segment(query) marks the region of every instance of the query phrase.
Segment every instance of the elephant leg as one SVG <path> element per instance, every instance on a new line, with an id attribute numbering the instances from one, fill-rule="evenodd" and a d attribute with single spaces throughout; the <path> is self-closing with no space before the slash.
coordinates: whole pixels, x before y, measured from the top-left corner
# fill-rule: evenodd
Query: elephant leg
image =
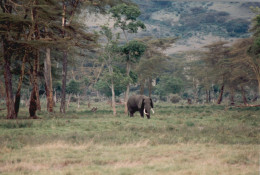
<path id="1" fill-rule="evenodd" d="M 134 113 L 132 112 L 128 112 L 130 113 L 130 117 L 133 117 L 134 115 Z"/>
<path id="2" fill-rule="evenodd" d="M 139 112 L 142 118 L 143 117 L 144 119 L 144 115 L 143 110 L 140 110 Z"/>

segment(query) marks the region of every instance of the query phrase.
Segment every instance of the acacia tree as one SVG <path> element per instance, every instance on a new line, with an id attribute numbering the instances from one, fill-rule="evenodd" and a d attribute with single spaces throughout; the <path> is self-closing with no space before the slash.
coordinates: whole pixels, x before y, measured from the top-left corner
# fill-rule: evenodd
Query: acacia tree
<path id="1" fill-rule="evenodd" d="M 227 44 L 227 42 L 224 42 L 220 41 L 206 46 L 204 47 L 208 49 L 207 53 L 206 51 L 205 53 L 205 57 L 202 59 L 205 61 L 206 65 L 214 69 L 213 70 L 214 77 L 216 80 L 219 85 L 220 83 L 220 89 L 219 96 L 217 101 L 217 105 L 221 103 L 223 98 L 224 90 L 225 85 L 227 85 L 230 79 L 230 73 L 232 70 L 232 65 L 229 58 L 230 56 L 230 48 L 224 44 Z"/>
<path id="2" fill-rule="evenodd" d="M 165 71 L 168 69 L 169 59 L 163 52 L 165 50 L 171 46 L 176 40 L 176 38 L 163 38 L 157 39 L 150 37 L 146 37 L 141 39 L 140 40 L 140 41 L 145 43 L 146 45 L 146 50 L 144 54 L 141 59 L 140 63 L 137 65 L 136 70 L 137 71 L 140 85 L 140 94 L 143 94 L 144 90 L 145 81 L 148 80 L 148 83 L 149 97 L 151 97 L 152 91 L 152 81 L 157 78 Z"/>
<path id="3" fill-rule="evenodd" d="M 110 12 L 115 20 L 115 22 L 114 27 L 117 28 L 121 29 L 124 35 L 126 43 L 123 47 L 122 49 L 122 53 L 125 54 L 126 70 L 126 75 L 128 78 L 130 73 L 131 67 L 131 62 L 136 62 L 136 58 L 138 60 L 143 53 L 145 48 L 144 45 L 136 41 L 133 41 L 129 42 L 128 34 L 131 33 L 137 33 L 139 28 L 140 29 L 145 29 L 145 25 L 140 21 L 136 19 L 141 15 L 141 13 L 138 7 L 133 5 L 128 5 L 123 3 L 116 6 L 110 9 Z M 125 94 L 125 112 L 127 115 L 127 105 L 126 103 L 128 99 L 130 87 L 130 83 L 128 83 L 127 86 Z"/>
<path id="4" fill-rule="evenodd" d="M 11 119 L 15 118 L 15 112 L 13 96 L 12 83 L 11 66 L 12 48 L 12 43 L 11 41 L 13 37 L 12 33 L 17 33 L 17 30 L 14 30 L 11 25 L 12 23 L 11 19 L 14 17 L 12 11 L 13 13 L 13 5 L 8 1 L 1 1 L 1 19 L 0 17 L 1 25 L 1 50 L 3 58 L 4 66 L 4 70 L 5 88 L 6 98 L 7 114 L 6 119 Z M 21 21 L 20 25 L 23 24 Z M 5 31 L 7 32 L 2 32 Z"/>
<path id="5" fill-rule="evenodd" d="M 80 7 L 85 7 L 88 11 L 89 12 L 100 13 L 104 13 L 106 8 L 109 6 L 113 6 L 118 3 L 122 2 L 124 0 L 101 0 L 97 1 L 79 0 L 63 0 L 62 3 L 62 20 L 61 18 L 62 34 L 63 38 L 68 38 L 72 37 L 67 33 L 67 29 L 70 29 L 73 24 L 72 23 L 76 20 L 73 20 L 77 12 L 80 12 Z M 68 63 L 69 46 L 65 48 L 63 48 L 62 75 L 62 82 L 61 99 L 60 113 L 65 113 L 66 109 L 65 107 L 66 101 L 66 83 L 67 79 Z M 91 46 L 92 42 L 95 42 L 97 38 L 96 35 L 90 34 L 86 35 L 86 31 L 83 30 L 81 25 L 81 31 L 77 30 L 74 31 L 78 34 L 76 35 L 75 35 L 79 41 L 73 43 L 74 45 L 79 46 L 86 49 L 90 49 L 97 46 Z M 85 34 L 84 35 L 83 39 L 79 37 L 83 35 L 81 34 Z M 82 41 L 82 39 L 84 40 L 86 41 Z M 77 35 L 80 34 L 80 36 Z"/>
<path id="6" fill-rule="evenodd" d="M 233 69 L 231 78 L 234 90 L 238 90 L 241 91 L 241 92 L 243 99 L 244 104 L 247 105 L 247 100 L 245 96 L 245 88 L 246 86 L 251 87 L 256 85 L 254 84 L 259 84 L 258 80 L 257 71 L 257 65 L 255 61 L 254 60 L 254 56 L 250 55 L 248 52 L 253 43 L 253 39 L 251 38 L 244 38 L 246 39 L 241 39 L 236 42 L 232 45 L 231 54 L 231 61 L 234 66 L 234 69 Z M 258 90 L 256 94 L 259 93 Z M 256 97 L 254 98 L 257 98 L 257 94 Z"/>
<path id="7" fill-rule="evenodd" d="M 256 16 L 253 20 L 253 26 L 251 30 L 253 32 L 252 41 L 251 43 L 248 43 L 249 40 L 246 42 L 251 45 L 250 46 L 248 50 L 248 55 L 249 53 L 250 57 L 246 57 L 247 59 L 247 64 L 250 65 L 250 66 L 254 72 L 258 83 L 258 96 L 260 96 L 260 8 L 258 7 L 254 9 L 254 10 L 257 15 Z"/>
<path id="8" fill-rule="evenodd" d="M 34 60 L 32 66 L 31 70 L 32 74 L 31 79 L 33 87 L 32 93 L 36 93 L 31 97 L 35 97 L 36 109 L 40 109 L 39 95 L 37 92 L 38 87 L 37 78 L 37 71 L 39 59 L 39 51 L 38 47 L 40 42 L 39 41 L 38 15 L 38 11 L 39 6 L 37 1 L 32 1 L 28 3 L 27 1 L 20 1 L 18 4 L 12 1 L 6 0 L 1 2 L 1 13 L 0 17 L 1 25 L 1 29 L 2 51 L 4 59 L 6 94 L 7 113 L 7 118 L 16 118 L 18 114 L 21 92 L 21 88 L 23 80 L 24 74 L 25 62 L 28 58 L 29 55 L 32 60 Z M 13 57 L 19 58 L 19 53 L 23 55 L 22 59 L 21 70 L 15 101 L 13 104 L 12 93 L 12 78 L 11 71 L 10 67 L 12 63 L 11 61 Z M 24 52 L 20 51 L 24 50 Z"/>
<path id="9" fill-rule="evenodd" d="M 174 93 L 172 94 L 180 93 L 183 87 L 183 83 L 181 79 L 180 78 L 176 78 L 170 75 L 165 75 L 161 77 L 159 82 L 156 86 L 156 88 L 155 93 L 159 95 L 160 96 L 165 96 L 169 94 Z"/>
<path id="10" fill-rule="evenodd" d="M 110 80 L 109 86 L 111 90 L 112 98 L 112 105 L 113 113 L 114 117 L 116 115 L 115 96 L 115 85 L 116 73 L 114 73 L 115 60 L 116 61 L 118 61 L 119 54 L 118 56 L 117 52 L 118 48 L 118 44 L 117 43 L 119 38 L 119 34 L 117 34 L 114 36 L 110 28 L 106 26 L 101 26 L 101 29 L 100 34 L 104 36 L 106 40 L 106 42 L 102 52 L 102 56 L 100 57 L 107 67 L 108 69 L 108 76 L 107 78 L 109 82 Z"/>

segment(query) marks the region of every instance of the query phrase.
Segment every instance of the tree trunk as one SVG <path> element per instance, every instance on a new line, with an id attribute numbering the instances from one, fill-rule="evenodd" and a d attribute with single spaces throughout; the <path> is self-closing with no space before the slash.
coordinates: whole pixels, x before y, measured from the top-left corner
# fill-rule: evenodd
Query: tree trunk
<path id="1" fill-rule="evenodd" d="M 127 87 L 125 94 L 125 101 L 124 99 L 125 103 L 125 110 L 124 111 L 126 115 L 128 112 L 127 103 L 129 94 L 130 86 L 130 82 L 129 84 L 128 82 Z M 130 73 L 130 61 L 127 61 L 126 68 L 126 76 L 129 77 Z"/>
<path id="2" fill-rule="evenodd" d="M 63 53 L 63 63 L 62 78 L 62 82 L 61 97 L 61 102 L 60 111 L 61 113 L 65 113 L 66 97 L 66 85 L 67 69 L 67 53 L 65 50 Z"/>
<path id="3" fill-rule="evenodd" d="M 198 96 L 197 83 L 194 77 L 193 80 L 193 87 L 194 101 L 197 102 L 198 102 Z"/>
<path id="4" fill-rule="evenodd" d="M 4 98 L 5 96 L 5 86 L 1 79 L 0 80 L 0 98 Z"/>
<path id="5" fill-rule="evenodd" d="M 211 100 L 211 90 L 209 89 L 208 95 L 209 93 L 208 97 L 209 99 L 208 100 L 210 104 Z"/>
<path id="6" fill-rule="evenodd" d="M 20 103 L 21 91 L 22 84 L 24 76 L 25 67 L 25 63 L 27 55 L 27 51 L 25 51 L 25 54 L 22 60 L 21 71 L 20 77 L 19 80 L 16 94 L 15 99 L 15 105 L 14 103 L 15 107 L 14 105 L 15 111 L 15 118 L 17 118 L 19 110 Z"/>
<path id="7" fill-rule="evenodd" d="M 9 46 L 7 41 L 6 36 L 3 35 L 2 38 L 2 51 L 4 59 L 4 70 L 5 88 L 6 97 L 7 115 L 6 117 L 7 119 L 11 119 L 15 118 L 15 113 L 13 97 L 12 84 L 12 77 L 10 68 L 11 64 L 11 56 L 10 51 L 8 51 Z"/>
<path id="8" fill-rule="evenodd" d="M 49 112 L 53 112 L 53 105 L 54 107 L 53 100 L 53 92 L 52 81 L 51 66 L 50 49 L 51 48 L 47 48 L 46 51 L 46 56 L 44 62 L 44 70 L 45 86 L 46 91 L 47 105 L 47 111 Z"/>
<path id="9" fill-rule="evenodd" d="M 77 97 L 78 101 L 78 110 L 80 107 L 80 95 L 78 93 L 78 99 Z"/>
<path id="10" fill-rule="evenodd" d="M 112 98 L 112 103 L 113 115 L 116 116 L 116 111 L 115 98 L 114 84 L 114 83 L 113 79 L 111 82 L 111 86 Z"/>
<path id="11" fill-rule="evenodd" d="M 217 102 L 217 104 L 221 104 L 223 97 L 224 89 L 224 85 L 222 85 L 221 89 Z"/>
<path id="12" fill-rule="evenodd" d="M 39 49 L 34 49 L 33 52 L 34 59 L 33 72 L 33 88 L 35 88 L 36 101 L 37 109 L 37 110 L 41 111 L 41 107 L 39 93 L 38 78 L 39 64 L 40 54 Z M 31 10 L 32 25 L 29 36 L 28 40 L 39 40 L 40 38 L 40 33 L 38 25 L 38 1 L 36 0 L 33 2 L 33 6 L 34 6 Z"/>
<path id="13" fill-rule="evenodd" d="M 247 99 L 245 93 L 244 87 L 242 85 L 241 87 L 241 91 L 243 99 L 243 103 L 246 105 L 248 105 Z"/>
<path id="14" fill-rule="evenodd" d="M 40 52 L 36 51 L 36 56 L 33 61 L 33 69 L 31 75 L 32 73 L 31 80 L 31 81 L 33 89 L 31 93 L 29 109 L 31 119 L 32 118 L 37 118 L 36 113 L 37 109 L 38 111 L 40 107 L 39 98 L 39 93 L 37 73 L 38 61 L 39 56 L 38 53 Z"/>
<path id="15" fill-rule="evenodd" d="M 57 93 L 58 92 L 54 91 L 53 101 L 53 105 L 55 108 L 57 101 Z"/>
<path id="16" fill-rule="evenodd" d="M 258 94 L 256 98 L 256 101 L 259 96 L 260 98 L 260 75 L 257 76 L 258 86 Z"/>
<path id="17" fill-rule="evenodd" d="M 29 108 L 30 118 L 36 119 L 37 118 L 36 114 L 37 108 L 37 102 L 36 95 L 36 91 L 35 87 L 34 87 L 31 93 L 30 102 Z"/>
<path id="18" fill-rule="evenodd" d="M 68 99 L 67 106 L 67 110 L 69 107 L 70 103 L 72 94 L 70 92 Z"/>
<path id="19" fill-rule="evenodd" d="M 39 89 L 38 80 L 38 76 L 39 60 L 39 51 L 37 48 L 36 53 L 36 59 L 35 57 L 34 61 L 33 76 L 35 89 L 36 97 L 37 110 L 41 111 L 41 106 L 40 102 Z"/>
<path id="20" fill-rule="evenodd" d="M 209 103 L 209 93 L 207 89 L 205 90 L 206 96 L 206 103 Z"/>
<path id="21" fill-rule="evenodd" d="M 62 79 L 62 83 L 61 98 L 61 102 L 60 111 L 61 113 L 65 113 L 66 109 L 65 110 L 66 106 L 65 108 L 66 102 L 66 86 L 67 70 L 67 57 L 68 53 L 66 49 L 64 52 L 63 50 L 63 62 Z M 63 29 L 64 29 L 66 25 L 66 6 L 64 0 L 63 2 L 63 6 L 62 21 L 62 25 Z M 65 31 L 63 30 L 63 37 L 65 37 Z"/>
<path id="22" fill-rule="evenodd" d="M 233 106 L 235 105 L 234 94 L 234 89 L 232 88 L 230 92 L 230 105 Z"/>

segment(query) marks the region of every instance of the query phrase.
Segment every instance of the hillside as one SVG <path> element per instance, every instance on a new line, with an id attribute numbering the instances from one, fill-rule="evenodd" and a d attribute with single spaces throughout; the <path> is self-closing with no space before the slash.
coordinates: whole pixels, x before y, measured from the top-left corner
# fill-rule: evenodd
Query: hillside
<path id="1" fill-rule="evenodd" d="M 214 41 L 223 40 L 233 41 L 238 38 L 248 37 L 250 34 L 248 31 L 250 28 L 251 21 L 255 14 L 251 11 L 250 7 L 260 6 L 260 2 L 197 2 L 163 1 L 145 0 L 147 1 L 134 0 L 134 2 L 138 4 L 142 12 L 140 19 L 146 24 L 147 30 L 140 33 L 141 36 L 152 35 L 158 37 L 179 37 L 178 41 L 172 48 L 167 50 L 168 54 L 174 53 L 178 51 L 182 51 L 198 49 L 205 45 Z"/>

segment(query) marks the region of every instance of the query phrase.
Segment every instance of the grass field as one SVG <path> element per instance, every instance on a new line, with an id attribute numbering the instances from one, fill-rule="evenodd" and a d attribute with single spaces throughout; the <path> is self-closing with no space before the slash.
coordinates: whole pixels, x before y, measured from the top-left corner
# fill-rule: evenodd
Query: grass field
<path id="1" fill-rule="evenodd" d="M 13 121 L 5 119 L 5 111 L 1 111 L 0 116 L 0 174 L 67 174 L 120 174 L 124 175 L 133 174 L 203 174 L 207 175 L 222 174 L 242 174 L 255 175 L 259 174 L 260 142 L 260 108 L 231 108 L 223 106 L 216 106 L 176 105 L 160 103 L 155 104 L 156 115 L 152 115 L 150 120 L 144 119 L 136 113 L 133 119 L 123 114 L 123 106 L 118 106 L 118 116 L 114 117 L 107 103 L 95 103 L 91 106 L 98 106 L 98 111 L 94 114 L 85 105 L 78 109 L 72 105 L 65 116 L 58 113 L 50 114 L 46 112 L 38 112 L 38 116 L 42 119 L 34 120 L 27 119 L 28 113 L 24 106 L 21 110 L 19 119 Z"/>

